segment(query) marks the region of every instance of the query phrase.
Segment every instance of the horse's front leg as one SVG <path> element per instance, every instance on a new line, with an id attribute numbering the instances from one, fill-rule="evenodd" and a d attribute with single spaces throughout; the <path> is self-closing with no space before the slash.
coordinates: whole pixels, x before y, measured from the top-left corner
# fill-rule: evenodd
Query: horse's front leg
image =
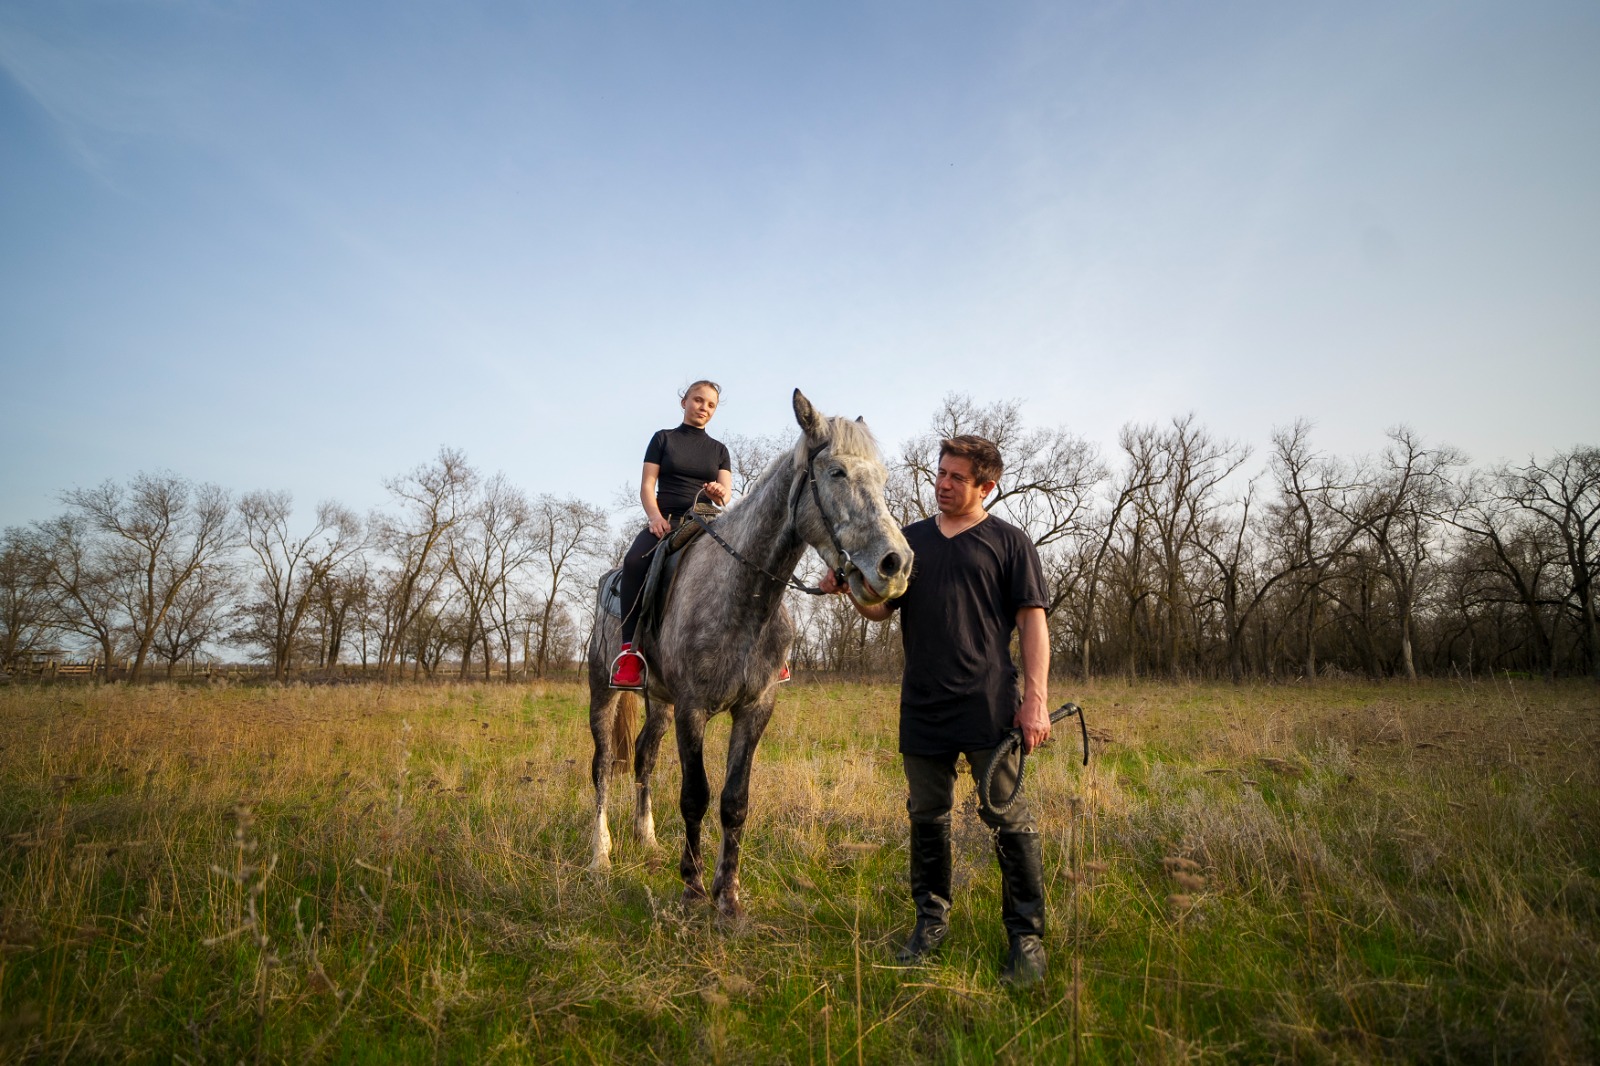
<path id="1" fill-rule="evenodd" d="M 592 689 L 590 719 L 594 750 L 591 766 L 591 776 L 595 791 L 595 812 L 590 869 L 597 873 L 607 870 L 611 867 L 610 855 L 612 844 L 608 827 L 607 806 L 612 746 L 611 731 L 616 710 L 617 694 L 603 689 Z"/>
<path id="2" fill-rule="evenodd" d="M 679 706 L 675 714 L 676 732 L 682 780 L 680 795 L 680 810 L 684 821 L 685 841 L 679 870 L 685 885 L 684 896 L 685 902 L 704 899 L 706 895 L 703 879 L 703 861 L 701 853 L 701 834 L 703 819 L 709 804 L 709 784 L 704 766 L 703 750 L 706 713 L 698 708 L 689 709 Z"/>
<path id="3" fill-rule="evenodd" d="M 725 780 L 720 799 L 720 819 L 723 832 L 718 862 L 712 888 L 712 894 L 721 915 L 730 918 L 738 917 L 742 913 L 738 873 L 742 833 L 748 812 L 749 782 L 756 748 L 772 712 L 773 706 L 769 703 L 736 710 L 733 715 Z"/>
<path id="4" fill-rule="evenodd" d="M 634 832 L 637 840 L 651 850 L 658 848 L 654 827 L 650 784 L 662 740 L 673 713 L 672 705 L 651 703 L 641 732 L 635 746 L 634 768 L 636 795 L 634 818 Z"/>

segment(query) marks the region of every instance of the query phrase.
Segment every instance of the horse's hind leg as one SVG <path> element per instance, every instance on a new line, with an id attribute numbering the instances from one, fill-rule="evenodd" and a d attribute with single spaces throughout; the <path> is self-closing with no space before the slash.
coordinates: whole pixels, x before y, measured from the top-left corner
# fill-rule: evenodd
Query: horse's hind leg
<path id="1" fill-rule="evenodd" d="M 591 765 L 591 776 L 595 791 L 595 817 L 590 869 L 597 872 L 607 870 L 610 866 L 611 839 L 607 819 L 607 799 L 612 757 L 612 728 L 616 711 L 617 693 L 607 688 L 596 688 L 591 686 L 590 726 L 594 744 L 594 752 Z"/>
<path id="2" fill-rule="evenodd" d="M 720 820 L 722 828 L 722 840 L 712 888 L 712 896 L 721 915 L 728 918 L 738 917 L 742 913 L 738 872 L 742 834 L 748 811 L 749 784 L 755 751 L 773 708 L 769 705 L 736 710 L 733 715 L 726 774 L 720 801 Z"/>
<path id="3" fill-rule="evenodd" d="M 659 846 L 655 837 L 651 793 L 651 781 L 662 740 L 673 713 L 672 705 L 650 703 L 644 726 L 635 744 L 634 756 L 635 796 L 634 831 L 636 839 L 646 847 L 653 850 Z"/>
<path id="4" fill-rule="evenodd" d="M 706 898 L 703 876 L 704 865 L 701 850 L 701 834 L 703 819 L 709 804 L 709 784 L 704 766 L 703 749 L 705 713 L 698 709 L 687 711 L 680 705 L 675 716 L 681 775 L 680 808 L 684 820 L 685 842 L 680 864 L 680 873 L 685 884 L 684 899 L 688 902 Z"/>

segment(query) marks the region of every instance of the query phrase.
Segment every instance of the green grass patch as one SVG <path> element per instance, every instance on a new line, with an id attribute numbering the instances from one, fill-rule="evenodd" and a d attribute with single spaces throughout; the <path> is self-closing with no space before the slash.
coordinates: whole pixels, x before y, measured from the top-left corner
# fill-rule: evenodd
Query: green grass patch
<path id="1" fill-rule="evenodd" d="M 891 961 L 910 924 L 894 687 L 824 683 L 787 685 L 756 762 L 742 876 L 747 916 L 734 924 L 680 901 L 676 762 L 668 735 L 655 782 L 658 853 L 631 839 L 631 786 L 614 787 L 612 871 L 589 873 L 592 821 L 586 693 L 577 685 L 246 689 L 163 686 L 0 690 L 0 1061 L 523 1062 L 874 1062 L 1591 1061 L 1600 1051 L 1600 700 L 1593 686 L 1507 683 L 1259 687 L 1091 684 L 1068 694 L 1087 709 L 1097 759 L 1081 768 L 1074 735 L 1029 764 L 1028 792 L 1045 835 L 1051 974 L 1040 988 L 1010 993 L 995 978 L 1005 948 L 992 846 L 964 782 L 956 818 L 955 910 L 947 946 L 934 963 L 907 970 Z M 708 770 L 719 780 L 728 727 L 708 728 Z"/>

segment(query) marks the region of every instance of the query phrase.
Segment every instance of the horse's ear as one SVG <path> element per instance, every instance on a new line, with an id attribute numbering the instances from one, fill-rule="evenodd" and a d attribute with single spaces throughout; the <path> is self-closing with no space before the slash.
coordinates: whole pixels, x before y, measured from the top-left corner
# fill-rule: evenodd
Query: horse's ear
<path id="1" fill-rule="evenodd" d="M 865 424 L 864 416 L 860 416 L 858 415 L 855 421 L 860 424 Z"/>
<path id="2" fill-rule="evenodd" d="M 793 407 L 797 422 L 809 440 L 815 441 L 821 439 L 826 433 L 826 422 L 797 387 L 793 394 Z"/>

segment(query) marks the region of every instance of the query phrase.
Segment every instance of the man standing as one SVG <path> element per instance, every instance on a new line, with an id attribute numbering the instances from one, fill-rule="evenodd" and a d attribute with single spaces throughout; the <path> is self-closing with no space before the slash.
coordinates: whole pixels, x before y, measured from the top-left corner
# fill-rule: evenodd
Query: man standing
<path id="1" fill-rule="evenodd" d="M 936 484 L 938 514 L 902 530 L 916 557 L 907 592 L 895 600 L 867 608 L 851 599 L 861 616 L 880 622 L 899 609 L 905 657 L 899 720 L 899 742 L 907 777 L 910 824 L 910 884 L 917 915 L 914 930 L 897 955 L 901 962 L 916 962 L 936 949 L 947 933 L 951 893 L 951 821 L 958 756 L 965 754 L 975 780 L 982 781 L 1003 735 L 1014 726 L 1022 730 L 1024 750 L 1030 752 L 1049 738 L 1047 592 L 1037 551 L 1022 530 L 986 512 L 983 505 L 1004 470 L 1001 456 L 992 441 L 964 434 L 942 442 Z M 1021 797 L 1002 815 L 980 808 L 980 816 L 993 832 L 1002 879 L 1003 920 L 1010 944 L 1001 980 L 1014 985 L 1034 984 L 1045 975 L 1043 882 L 1039 836 L 1026 797 Z M 1020 769 L 1020 755 L 1015 748 L 994 773 L 997 795 L 1010 794 Z M 1014 630 L 1019 634 L 1023 685 L 1020 698 L 1009 645 Z M 830 573 L 821 584 L 824 591 L 840 591 Z"/>

